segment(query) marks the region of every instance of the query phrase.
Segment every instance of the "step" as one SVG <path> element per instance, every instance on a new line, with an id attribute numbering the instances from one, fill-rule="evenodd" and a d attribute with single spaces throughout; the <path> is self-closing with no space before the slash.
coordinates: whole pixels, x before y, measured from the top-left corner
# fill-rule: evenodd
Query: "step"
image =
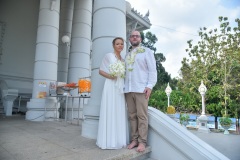
<path id="1" fill-rule="evenodd" d="M 149 146 L 147 146 L 144 152 L 138 152 L 137 153 L 136 148 L 129 150 L 127 148 L 125 152 L 118 155 L 116 155 L 113 157 L 106 159 L 107 160 L 144 160 L 148 158 L 149 156 L 150 151 L 151 153 L 151 147 Z"/>

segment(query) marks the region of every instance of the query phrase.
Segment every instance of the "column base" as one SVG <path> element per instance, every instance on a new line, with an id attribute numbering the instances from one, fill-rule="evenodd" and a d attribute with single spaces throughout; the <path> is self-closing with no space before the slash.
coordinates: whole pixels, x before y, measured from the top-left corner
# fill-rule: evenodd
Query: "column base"
<path id="1" fill-rule="evenodd" d="M 13 105 L 15 100 L 17 97 L 18 96 L 11 95 L 7 95 L 2 98 L 3 100 L 4 111 L 6 116 L 12 116 Z"/>
<path id="2" fill-rule="evenodd" d="M 89 104 L 85 106 L 84 106 L 83 110 L 84 118 L 82 124 L 82 134 L 80 134 L 84 137 L 92 139 L 97 139 L 98 129 L 99 117 L 99 113 L 100 105 L 95 105 Z"/>
<path id="3" fill-rule="evenodd" d="M 198 132 L 206 133 L 210 133 L 210 131 L 207 125 L 208 117 L 206 115 L 202 115 L 198 118 L 199 122 L 199 125 Z"/>
<path id="4" fill-rule="evenodd" d="M 44 115 L 44 110 L 42 111 L 32 111 L 30 110 L 26 112 L 26 114 L 25 119 L 31 121 L 44 121 L 45 120 Z"/>
<path id="5" fill-rule="evenodd" d="M 25 119 L 31 121 L 44 121 L 47 119 L 58 119 L 59 117 L 59 112 L 58 110 L 60 106 L 56 99 L 30 99 L 30 102 L 27 103 L 27 107 L 28 111 L 26 113 Z"/>
<path id="6" fill-rule="evenodd" d="M 97 139 L 98 129 L 98 124 L 99 122 L 96 118 L 96 120 L 88 118 L 84 119 L 84 120 L 82 124 L 82 131 L 81 135 L 86 138 L 93 139 Z"/>
<path id="7" fill-rule="evenodd" d="M 13 101 L 9 100 L 4 100 L 3 105 L 4 103 L 4 111 L 6 116 L 12 116 L 13 105 Z"/>

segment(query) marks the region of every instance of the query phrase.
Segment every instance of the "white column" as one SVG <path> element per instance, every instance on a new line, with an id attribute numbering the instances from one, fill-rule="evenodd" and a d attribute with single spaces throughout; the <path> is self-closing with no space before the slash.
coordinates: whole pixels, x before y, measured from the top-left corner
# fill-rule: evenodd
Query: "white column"
<path id="1" fill-rule="evenodd" d="M 201 95 L 202 97 L 202 113 L 200 114 L 205 115 L 205 95 Z"/>
<path id="2" fill-rule="evenodd" d="M 60 26 L 59 31 L 60 29 L 59 35 L 60 35 L 59 40 L 59 44 L 58 63 L 58 70 L 57 81 L 62 82 L 67 82 L 68 72 L 68 65 L 69 59 L 70 45 L 64 44 L 62 41 L 62 37 L 65 35 L 71 37 L 72 27 L 73 12 L 74 6 L 74 0 L 63 0 L 61 1 L 60 20 Z"/>
<path id="3" fill-rule="evenodd" d="M 170 94 L 168 97 L 168 108 L 170 105 Z"/>
<path id="4" fill-rule="evenodd" d="M 88 105 L 83 107 L 84 120 L 82 126 L 82 136 L 90 138 L 96 139 L 97 135 L 98 126 L 99 112 L 101 100 L 101 96 L 104 83 L 104 79 L 99 74 L 99 67 L 103 58 L 106 53 L 113 52 L 112 44 L 112 40 L 116 37 L 120 36 L 121 37 L 126 38 L 126 4 L 125 0 L 98 0 L 94 1 L 93 22 L 93 39 L 92 37 L 93 44 L 92 49 L 93 47 L 92 56 L 92 66 L 91 79 L 92 83 L 91 98 L 89 101 Z"/>
<path id="5" fill-rule="evenodd" d="M 75 0 L 74 7 L 73 21 L 72 28 L 71 45 L 69 61 L 68 76 L 68 81 L 69 83 L 73 82 L 78 83 L 79 78 L 88 77 L 90 76 L 90 59 L 91 41 L 91 37 L 92 15 L 92 0 Z M 75 98 L 73 106 L 74 107 L 73 112 L 75 113 L 72 113 L 72 108 L 69 107 L 68 116 L 68 118 L 77 118 L 78 116 L 77 110 L 79 101 Z M 78 89 L 76 89 L 72 91 L 71 92 L 72 95 L 78 95 Z"/>
<path id="6" fill-rule="evenodd" d="M 59 16 L 60 0 L 40 0 L 39 16 L 38 23 L 37 35 L 36 46 L 35 60 L 34 71 L 33 92 L 32 99 L 27 104 L 27 108 L 28 110 L 26 114 L 26 119 L 33 121 L 44 121 L 44 110 L 45 106 L 48 107 L 54 107 L 56 100 L 55 98 L 51 99 L 39 98 L 38 97 L 39 92 L 45 92 L 48 96 L 49 87 L 49 83 L 57 80 L 57 72 L 58 50 L 59 26 Z M 55 116 L 56 112 L 52 111 L 49 111 L 46 116 L 49 117 Z"/>

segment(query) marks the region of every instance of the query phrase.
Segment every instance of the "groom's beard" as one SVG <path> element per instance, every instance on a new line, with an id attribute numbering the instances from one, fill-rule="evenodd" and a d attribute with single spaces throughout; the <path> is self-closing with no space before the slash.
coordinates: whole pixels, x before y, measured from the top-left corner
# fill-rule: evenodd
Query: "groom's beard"
<path id="1" fill-rule="evenodd" d="M 131 45 L 135 47 L 139 46 L 140 42 L 134 42 L 136 43 L 131 43 Z"/>

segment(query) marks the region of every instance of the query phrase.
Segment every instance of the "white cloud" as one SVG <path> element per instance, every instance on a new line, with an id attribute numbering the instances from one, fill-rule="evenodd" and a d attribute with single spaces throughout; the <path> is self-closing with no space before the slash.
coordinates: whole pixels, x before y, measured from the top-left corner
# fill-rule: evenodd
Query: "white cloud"
<path id="1" fill-rule="evenodd" d="M 235 23 L 234 20 L 240 17 L 240 5 L 239 0 L 190 0 L 192 1 L 186 0 L 171 1 L 167 0 L 153 0 L 149 1 L 143 0 L 127 0 L 135 10 L 138 10 L 143 16 L 149 9 L 150 13 L 149 19 L 152 24 L 152 26 L 149 31 L 156 35 L 158 39 L 158 41 L 155 45 L 157 52 L 163 53 L 166 58 L 166 62 L 162 63 L 168 73 L 173 77 L 179 76 L 178 72 L 181 66 L 181 62 L 183 58 L 188 56 L 185 50 L 188 46 L 187 45 L 187 41 L 191 39 L 196 43 L 199 38 L 198 35 L 198 31 L 200 27 L 215 28 L 219 26 L 218 17 L 221 16 L 225 16 L 229 18 L 231 24 Z"/>

